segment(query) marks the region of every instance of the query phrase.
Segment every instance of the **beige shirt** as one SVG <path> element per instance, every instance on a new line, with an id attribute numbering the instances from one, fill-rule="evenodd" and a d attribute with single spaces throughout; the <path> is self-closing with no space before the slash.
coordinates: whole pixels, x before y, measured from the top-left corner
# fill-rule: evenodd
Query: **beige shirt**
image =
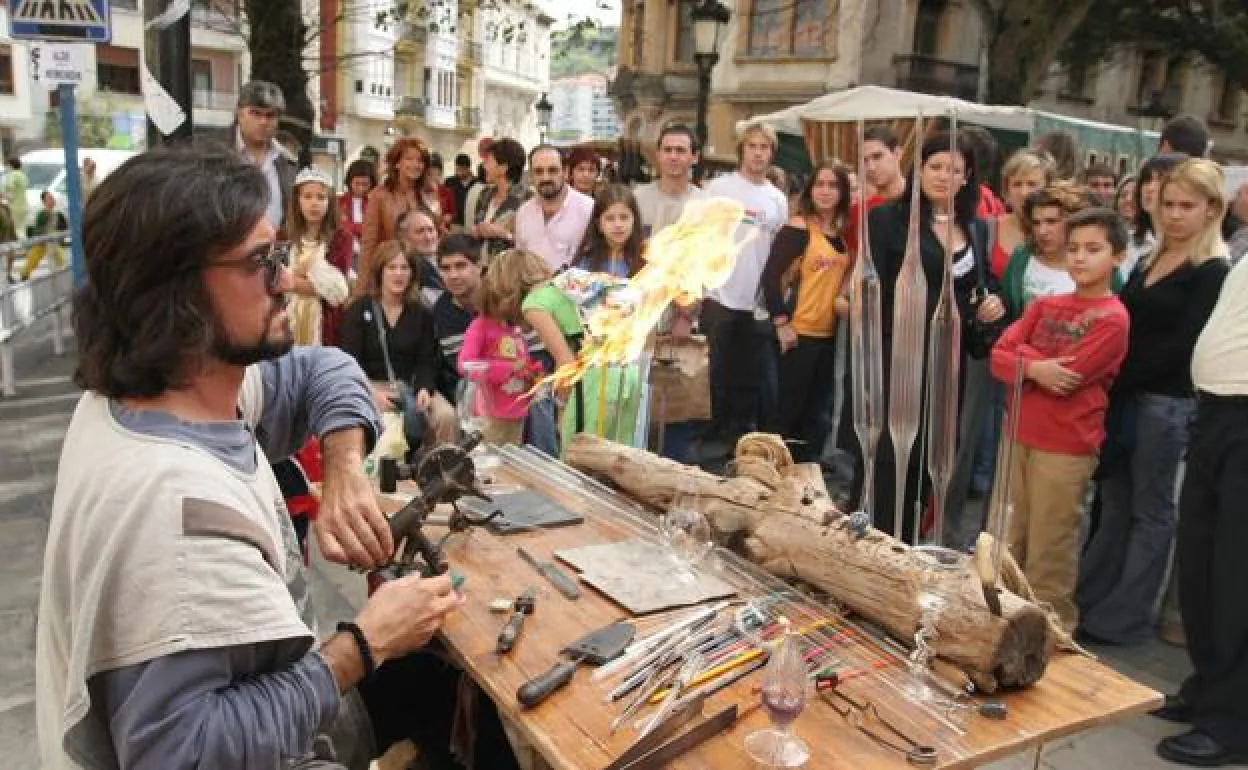
<path id="1" fill-rule="evenodd" d="M 648 238 L 677 221 L 683 211 L 685 205 L 690 199 L 705 197 L 703 190 L 691 184 L 687 186 L 684 192 L 678 196 L 671 196 L 661 190 L 656 182 L 635 187 L 634 193 L 641 215 L 644 235 Z"/>
<path id="2" fill-rule="evenodd" d="M 68 430 L 60 463 L 44 562 L 36 651 L 36 713 L 44 770 L 71 770 L 83 756 L 107 756 L 111 738 L 86 684 L 96 674 L 188 650 L 244 645 L 280 639 L 301 639 L 310 646 L 316 637 L 300 612 L 308 585 L 293 528 L 273 472 L 258 445 L 256 472 L 244 475 L 199 448 L 179 441 L 132 433 L 113 419 L 107 398 L 89 391 L 82 396 Z M 252 425 L 262 409 L 263 388 L 254 366 L 243 386 L 239 407 Z"/>
<path id="3" fill-rule="evenodd" d="M 1248 266 L 1248 260 L 1240 260 L 1228 273 L 1215 306 L 1193 350 L 1191 366 L 1192 381 L 1197 390 L 1224 396 L 1248 396 Z"/>

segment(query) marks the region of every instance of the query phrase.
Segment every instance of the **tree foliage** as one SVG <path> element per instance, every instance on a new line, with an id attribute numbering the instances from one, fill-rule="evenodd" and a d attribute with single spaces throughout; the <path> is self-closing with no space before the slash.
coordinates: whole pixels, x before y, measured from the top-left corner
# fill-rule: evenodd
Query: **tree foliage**
<path id="1" fill-rule="evenodd" d="M 1231 81 L 1248 90 L 1248 4 L 1240 0 L 1098 0 L 1089 12 L 1084 23 L 1066 43 L 1061 58 L 1066 63 L 1093 64 L 1126 47 L 1138 47 L 1168 55 L 1187 57 L 1197 54 Z"/>
<path id="2" fill-rule="evenodd" d="M 391 0 L 380 7 L 368 0 L 339 0 L 337 15 L 330 19 L 320 18 L 312 25 L 304 18 L 301 0 L 243 0 L 242 8 L 246 23 L 240 18 L 232 31 L 245 36 L 253 64 L 249 78 L 272 81 L 282 88 L 288 105 L 282 126 L 291 131 L 302 146 L 307 147 L 312 134 L 315 111 L 307 92 L 310 77 L 327 69 L 336 69 L 352 58 L 393 55 L 393 51 L 356 51 L 323 58 L 313 45 L 326 28 L 345 22 L 362 22 L 380 29 L 392 29 L 406 23 L 425 26 L 432 30 L 455 34 L 463 20 L 474 12 L 528 7 L 531 0 L 460 0 L 456 3 L 439 0 Z M 511 42 L 530 33 L 522 17 L 518 22 L 500 21 L 485 30 L 484 42 Z M 588 16 L 568 18 L 568 34 L 574 39 L 581 39 L 597 26 Z M 583 8 L 607 9 L 613 0 L 583 0 Z"/>
<path id="3" fill-rule="evenodd" d="M 1009 0 L 971 0 L 984 21 L 988 58 L 988 102 L 1004 104 L 1025 104 L 1034 97 L 1056 61 L 1071 66 L 1090 66 L 1123 49 L 1137 47 L 1185 57 L 1198 55 L 1233 81 L 1248 89 L 1248 4 L 1241 0 Z"/>

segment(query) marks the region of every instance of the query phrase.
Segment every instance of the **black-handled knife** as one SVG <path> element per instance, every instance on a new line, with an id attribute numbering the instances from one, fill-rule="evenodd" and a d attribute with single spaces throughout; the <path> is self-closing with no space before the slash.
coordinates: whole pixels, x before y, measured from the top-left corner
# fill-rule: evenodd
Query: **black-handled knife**
<path id="1" fill-rule="evenodd" d="M 581 595 L 580 589 L 575 580 L 551 562 L 540 562 L 522 547 L 517 547 L 517 554 L 530 565 L 549 582 L 565 597 L 571 600 L 578 599 Z"/>

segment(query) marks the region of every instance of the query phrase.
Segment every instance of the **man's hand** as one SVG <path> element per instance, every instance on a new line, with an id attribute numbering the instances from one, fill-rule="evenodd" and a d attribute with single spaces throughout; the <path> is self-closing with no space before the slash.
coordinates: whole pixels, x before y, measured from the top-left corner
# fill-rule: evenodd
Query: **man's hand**
<path id="1" fill-rule="evenodd" d="M 314 524 L 320 550 L 328 560 L 365 569 L 380 567 L 390 562 L 395 548 L 386 516 L 380 510 L 370 482 L 363 470 L 365 436 L 363 428 L 349 428 L 330 433 L 322 438 L 324 475 L 320 512 Z"/>
<path id="2" fill-rule="evenodd" d="M 383 412 L 393 411 L 395 409 L 392 397 L 392 392 L 388 386 L 373 383 L 371 386 L 372 396 L 379 410 Z"/>
<path id="3" fill-rule="evenodd" d="M 775 330 L 781 354 L 786 353 L 796 347 L 798 343 L 798 336 L 796 332 L 789 323 L 784 323 L 776 326 Z"/>
<path id="4" fill-rule="evenodd" d="M 1066 367 L 1066 365 L 1073 362 L 1076 358 L 1070 356 L 1059 358 L 1029 362 L 1026 367 L 1026 376 L 1044 389 L 1056 395 L 1065 396 L 1074 391 L 1082 383 L 1082 376 Z"/>
<path id="5" fill-rule="evenodd" d="M 446 615 L 465 601 L 462 595 L 452 591 L 450 577 L 446 575 L 430 578 L 414 575 L 382 583 L 369 599 L 355 620 L 367 643 L 376 667 L 424 646 L 441 626 Z M 354 640 L 346 633 L 339 633 L 330 637 L 320 648 L 320 653 L 333 675 L 340 693 L 345 693 L 360 682 L 365 676 L 365 665 Z"/>
<path id="6" fill-rule="evenodd" d="M 426 578 L 415 575 L 383 583 L 369 599 L 355 620 L 368 642 L 378 667 L 384 662 L 405 655 L 426 645 L 441 626 L 446 615 L 464 602 L 463 595 L 453 591 L 449 575 Z"/>

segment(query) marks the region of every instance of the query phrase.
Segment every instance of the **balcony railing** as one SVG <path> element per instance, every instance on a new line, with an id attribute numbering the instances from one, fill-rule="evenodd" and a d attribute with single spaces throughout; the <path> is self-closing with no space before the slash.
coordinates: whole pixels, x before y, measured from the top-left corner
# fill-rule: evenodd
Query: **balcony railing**
<path id="1" fill-rule="evenodd" d="M 413 97 L 409 96 L 396 99 L 395 110 L 396 115 L 419 117 L 424 115 L 427 102 L 424 97 Z"/>
<path id="2" fill-rule="evenodd" d="M 424 116 L 426 125 L 432 128 L 440 128 L 455 129 L 458 125 L 456 108 L 435 104 L 428 104 L 425 108 Z"/>
<path id="3" fill-rule="evenodd" d="M 464 130 L 476 131 L 480 129 L 482 121 L 480 108 L 476 107 L 459 107 L 457 113 L 457 125 L 459 129 Z"/>
<path id="4" fill-rule="evenodd" d="M 894 61 L 898 88 L 930 94 L 952 96 L 968 100 L 975 100 L 978 93 L 979 67 L 920 54 L 896 55 Z"/>
<path id="5" fill-rule="evenodd" d="M 238 94 L 234 92 L 228 92 L 204 90 L 192 90 L 192 106 L 196 109 L 234 110 L 237 105 Z"/>

